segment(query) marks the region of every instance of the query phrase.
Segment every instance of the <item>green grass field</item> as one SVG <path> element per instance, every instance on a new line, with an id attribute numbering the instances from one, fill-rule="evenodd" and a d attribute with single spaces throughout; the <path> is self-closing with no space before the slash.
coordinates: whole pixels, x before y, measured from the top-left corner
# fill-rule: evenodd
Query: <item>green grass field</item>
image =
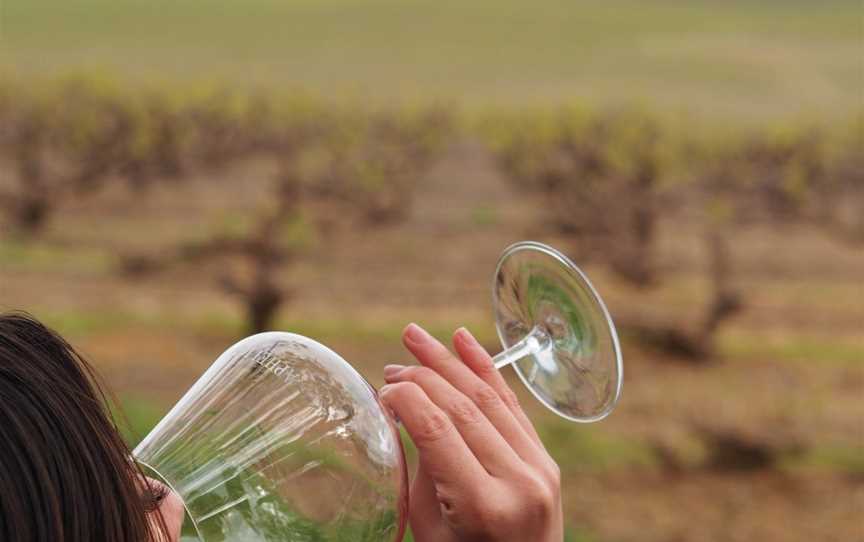
<path id="1" fill-rule="evenodd" d="M 455 2 L 420 0 L 209 0 L 6 0 L 0 4 L 1 57 L 7 71 L 28 75 L 46 75 L 84 69 L 114 72 L 143 83 L 179 79 L 271 87 L 301 88 L 330 95 L 358 95 L 375 101 L 443 99 L 474 105 L 502 104 L 539 105 L 580 100 L 592 103 L 642 102 L 712 116 L 746 118 L 783 115 L 834 116 L 861 105 L 861 3 L 844 0 L 820 2 L 771 0 L 766 2 L 691 0 L 636 1 L 632 0 Z"/>

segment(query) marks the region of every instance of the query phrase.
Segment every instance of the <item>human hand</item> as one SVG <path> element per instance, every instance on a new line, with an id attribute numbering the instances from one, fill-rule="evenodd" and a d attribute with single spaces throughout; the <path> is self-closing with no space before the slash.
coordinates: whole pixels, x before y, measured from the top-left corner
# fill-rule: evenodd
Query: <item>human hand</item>
<path id="1" fill-rule="evenodd" d="M 439 342 L 417 325 L 411 323 L 403 333 L 403 342 L 423 366 L 388 365 L 385 369 L 386 385 L 380 389 L 381 399 L 400 419 L 419 451 L 419 465 L 411 487 L 409 518 L 416 542 L 462 542 L 477 541 L 514 542 L 559 542 L 564 538 L 560 491 L 560 470 L 543 446 L 535 430 L 488 354 L 464 327 L 454 334 L 453 343 L 461 362 Z"/>

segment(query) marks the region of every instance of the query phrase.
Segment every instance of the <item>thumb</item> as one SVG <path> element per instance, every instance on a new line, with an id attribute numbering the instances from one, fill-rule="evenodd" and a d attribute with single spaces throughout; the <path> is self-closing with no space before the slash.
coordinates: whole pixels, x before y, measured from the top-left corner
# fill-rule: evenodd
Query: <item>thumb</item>
<path id="1" fill-rule="evenodd" d="M 440 531 L 444 526 L 441 510 L 441 505 L 437 497 L 437 490 L 421 459 L 417 469 L 411 488 L 410 499 L 410 522 L 415 539 L 419 542 L 435 540 L 442 541 L 447 540 Z"/>

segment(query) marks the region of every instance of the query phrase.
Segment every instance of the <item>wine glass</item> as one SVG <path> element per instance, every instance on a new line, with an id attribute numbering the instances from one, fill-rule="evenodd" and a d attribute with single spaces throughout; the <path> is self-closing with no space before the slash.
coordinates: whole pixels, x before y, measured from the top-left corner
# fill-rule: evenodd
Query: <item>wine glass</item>
<path id="1" fill-rule="evenodd" d="M 497 369 L 512 364 L 519 377 L 537 399 L 558 415 L 575 422 L 595 422 L 609 415 L 620 397 L 623 373 L 622 354 L 614 324 L 601 298 L 584 274 L 564 255 L 553 248 L 537 242 L 526 241 L 514 244 L 505 249 L 497 264 L 493 285 L 493 304 L 497 332 L 505 350 L 492 359 Z"/>
<path id="2" fill-rule="evenodd" d="M 370 384 L 349 364 L 330 349 L 306 337 L 290 333 L 270 332 L 247 337 L 224 352 L 132 453 L 146 474 L 170 486 L 182 499 L 186 512 L 182 536 L 184 541 L 217 542 L 266 542 L 287 540 L 341 542 L 400 542 L 405 531 L 407 514 L 407 471 L 399 433 Z"/>

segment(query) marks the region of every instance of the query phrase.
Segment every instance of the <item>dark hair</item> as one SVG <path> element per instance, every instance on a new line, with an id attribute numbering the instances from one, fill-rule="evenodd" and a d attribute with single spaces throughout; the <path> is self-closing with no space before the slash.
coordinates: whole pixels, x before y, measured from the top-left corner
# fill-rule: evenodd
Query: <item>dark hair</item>
<path id="1" fill-rule="evenodd" d="M 154 530 L 166 525 L 154 505 L 165 493 L 143 478 L 107 409 L 106 398 L 90 365 L 60 336 L 25 313 L 0 314 L 0 541 L 91 542 L 95 541 L 140 542 L 157 539 Z"/>

